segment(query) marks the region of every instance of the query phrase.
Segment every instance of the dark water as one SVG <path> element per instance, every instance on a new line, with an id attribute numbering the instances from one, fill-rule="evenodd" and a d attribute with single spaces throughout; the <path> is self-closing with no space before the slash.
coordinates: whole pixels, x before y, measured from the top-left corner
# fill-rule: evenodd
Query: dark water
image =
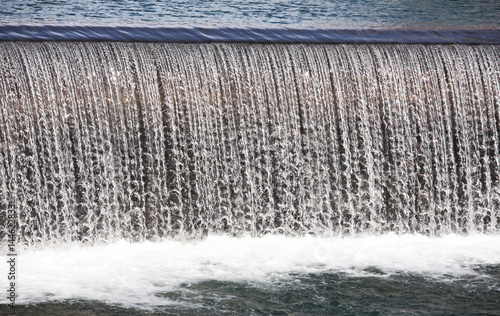
<path id="1" fill-rule="evenodd" d="M 248 282 L 233 282 L 207 281 L 194 284 L 183 284 L 179 290 L 156 294 L 171 301 L 169 305 L 148 310 L 128 309 L 117 306 L 110 306 L 98 301 L 73 300 L 69 301 L 18 306 L 14 309 L 0 306 L 0 313 L 7 315 L 157 315 L 322 315 L 420 315 L 424 314 L 441 315 L 497 315 L 500 308 L 500 297 L 498 293 L 498 285 L 500 281 L 500 271 L 498 266 L 478 266 L 476 270 L 488 278 L 480 279 L 473 276 L 458 278 L 452 281 L 439 281 L 408 273 L 403 273 L 382 277 L 353 277 L 336 273 L 289 275 L 287 281 L 264 285 Z M 377 274 L 377 268 L 371 268 L 368 272 Z"/>

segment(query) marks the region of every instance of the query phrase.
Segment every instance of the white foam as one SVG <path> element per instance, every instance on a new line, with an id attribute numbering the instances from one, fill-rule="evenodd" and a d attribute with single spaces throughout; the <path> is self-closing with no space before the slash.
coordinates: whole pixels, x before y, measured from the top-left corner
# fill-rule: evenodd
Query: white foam
<path id="1" fill-rule="evenodd" d="M 18 295 L 16 303 L 24 303 L 68 299 L 91 299 L 124 306 L 147 307 L 173 303 L 154 294 L 176 289 L 182 284 L 208 280 L 266 282 L 288 277 L 290 273 L 318 273 L 327 271 L 344 272 L 354 277 L 368 275 L 367 268 L 374 267 L 388 275 L 397 272 L 417 273 L 433 277 L 449 275 L 457 276 L 475 273 L 473 267 L 478 264 L 500 264 L 500 236 L 482 235 L 463 236 L 453 235 L 435 238 L 418 235 L 389 235 L 349 238 L 292 237 L 276 236 L 234 238 L 225 236 L 210 236 L 204 240 L 184 242 L 172 240 L 156 242 L 130 243 L 123 241 L 105 245 L 89 246 L 66 245 L 56 249 L 26 250 L 18 254 L 16 267 L 17 271 L 16 290 Z M 7 255 L 1 256 L 0 275 L 7 279 Z M 6 297 L 1 297 L 0 303 L 7 303 Z"/>

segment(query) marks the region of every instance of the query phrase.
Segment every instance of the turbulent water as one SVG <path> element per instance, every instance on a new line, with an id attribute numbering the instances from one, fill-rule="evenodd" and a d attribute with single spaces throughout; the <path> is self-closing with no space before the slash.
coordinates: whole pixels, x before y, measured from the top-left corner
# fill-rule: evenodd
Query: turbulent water
<path id="1" fill-rule="evenodd" d="M 91 242 L 123 238 L 134 241 L 172 236 L 201 236 L 213 233 L 261 235 L 271 233 L 291 235 L 315 234 L 340 236 L 389 232 L 441 235 L 449 233 L 498 232 L 500 227 L 499 144 L 500 121 L 499 112 L 500 82 L 497 45 L 283 45 L 130 43 L 65 43 L 1 42 L 0 88 L 3 92 L 0 116 L 0 199 L 3 226 L 10 211 L 16 213 L 18 242 L 24 244 L 76 241 Z"/>
<path id="2" fill-rule="evenodd" d="M 0 305 L 0 314 L 15 315 L 84 315 L 274 315 L 299 314 L 310 315 L 423 314 L 498 315 L 499 298 L 500 254 L 499 248 L 500 238 L 483 234 L 468 236 L 449 235 L 438 238 L 419 235 L 404 235 L 386 234 L 378 237 L 371 236 L 352 238 L 289 237 L 268 235 L 261 238 L 212 236 L 202 240 L 184 241 L 165 240 L 161 242 L 128 243 L 123 241 L 92 246 L 70 245 L 54 248 L 27 250 L 19 254 L 20 276 L 18 290 L 17 306 L 13 309 Z M 7 267 L 1 265 L 0 275 L 7 275 Z M 8 303 L 2 294 L 0 303 Z"/>

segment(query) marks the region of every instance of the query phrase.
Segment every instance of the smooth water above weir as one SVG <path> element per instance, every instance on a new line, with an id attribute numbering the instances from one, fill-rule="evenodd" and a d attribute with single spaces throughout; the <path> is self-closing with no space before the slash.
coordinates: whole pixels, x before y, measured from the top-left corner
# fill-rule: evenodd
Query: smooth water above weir
<path id="1" fill-rule="evenodd" d="M 479 232 L 496 233 L 500 232 L 500 90 L 499 47 L 494 45 L 342 45 L 193 43 L 45 42 L 0 42 L 0 200 L 0 224 L 4 242 L 7 214 L 17 214 L 17 241 L 25 244 L 73 241 L 104 241 L 122 238 L 133 241 L 171 236 L 197 237 L 209 234 L 249 235 L 277 234 L 296 235 L 315 234 L 340 236 L 391 232 L 436 235 Z"/>

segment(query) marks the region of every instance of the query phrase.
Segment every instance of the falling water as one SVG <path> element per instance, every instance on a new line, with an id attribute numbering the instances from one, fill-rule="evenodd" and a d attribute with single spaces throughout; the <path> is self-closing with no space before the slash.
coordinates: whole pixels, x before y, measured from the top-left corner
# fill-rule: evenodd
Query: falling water
<path id="1" fill-rule="evenodd" d="M 210 234 L 249 235 L 278 234 L 292 235 L 321 234 L 340 236 L 391 232 L 439 235 L 450 233 L 495 232 L 500 231 L 500 49 L 494 45 L 357 45 L 148 43 L 88 42 L 1 42 L 0 55 L 0 229 L 5 242 L 7 214 L 17 214 L 17 240 L 25 244 L 73 241 L 93 242 L 124 238 L 131 241 L 175 236 L 194 237 Z"/>

